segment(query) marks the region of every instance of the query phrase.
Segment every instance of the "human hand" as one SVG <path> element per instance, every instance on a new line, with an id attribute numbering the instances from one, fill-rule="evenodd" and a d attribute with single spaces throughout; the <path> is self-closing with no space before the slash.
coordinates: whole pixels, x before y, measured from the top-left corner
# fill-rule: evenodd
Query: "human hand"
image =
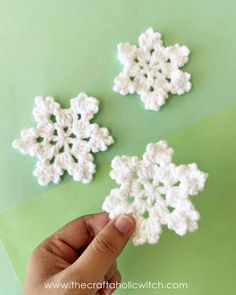
<path id="1" fill-rule="evenodd" d="M 106 213 L 100 213 L 91 215 L 82 216 L 66 225 L 40 244 L 33 252 L 30 261 L 24 288 L 24 295 L 49 295 L 47 294 L 68 295 L 73 294 L 81 295 L 110 294 L 115 290 L 111 288 L 98 288 L 99 284 L 106 282 L 113 283 L 120 282 L 121 276 L 117 268 L 116 259 L 122 251 L 132 234 L 135 228 L 134 220 L 129 215 L 121 215 L 111 221 Z M 83 283 L 85 288 L 81 288 Z M 93 288 L 89 288 L 93 285 Z"/>

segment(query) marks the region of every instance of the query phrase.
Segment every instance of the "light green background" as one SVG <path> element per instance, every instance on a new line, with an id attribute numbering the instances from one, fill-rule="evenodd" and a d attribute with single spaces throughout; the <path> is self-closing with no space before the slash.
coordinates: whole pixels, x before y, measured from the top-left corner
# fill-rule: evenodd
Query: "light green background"
<path id="1" fill-rule="evenodd" d="M 0 294 L 15 295 L 20 295 L 21 293 L 21 288 L 20 283 L 13 268 L 2 243 L 0 240 L 0 264 L 1 268 L 0 279 Z"/>
<path id="2" fill-rule="evenodd" d="M 79 215 L 99 211 L 103 198 L 115 184 L 108 178 L 109 164 L 115 154 L 141 154 L 148 142 L 154 142 L 167 137 L 176 150 L 176 159 L 181 162 L 198 162 L 201 169 L 210 173 L 206 191 L 196 198 L 196 204 L 202 215 L 199 231 L 182 239 L 165 231 L 158 246 L 130 247 L 122 255 L 120 263 L 124 279 L 143 280 L 178 280 L 190 282 L 188 291 L 163 291 L 163 294 L 233 294 L 233 278 L 235 274 L 235 257 L 233 251 L 235 244 L 235 183 L 235 108 L 222 111 L 235 103 L 236 51 L 236 38 L 235 1 L 203 0 L 196 1 L 182 0 L 0 0 L 0 97 L 1 101 L 0 116 L 0 211 L 5 212 L 21 203 L 27 202 L 0 217 L 0 233 L 4 244 L 19 277 L 23 281 L 27 258 L 33 246 L 59 226 Z M 96 155 L 97 172 L 94 181 L 89 185 L 75 183 L 67 176 L 61 185 L 50 185 L 46 188 L 40 188 L 32 174 L 36 159 L 23 156 L 11 148 L 11 141 L 19 135 L 21 129 L 35 125 L 31 113 L 34 104 L 33 99 L 36 95 L 53 95 L 66 108 L 69 104 L 69 99 L 82 91 L 99 98 L 101 102 L 101 110 L 94 120 L 109 128 L 117 142 L 106 152 Z M 112 92 L 113 79 L 122 68 L 116 58 L 116 44 L 122 41 L 137 43 L 137 36 L 150 26 L 162 33 L 165 45 L 177 43 L 187 45 L 191 51 L 190 61 L 184 69 L 192 74 L 193 91 L 180 97 L 172 96 L 159 112 L 145 111 L 137 95 L 121 96 Z M 208 117 L 213 118 L 189 129 L 170 135 Z M 144 294 L 138 290 L 135 294 Z"/>
<path id="3" fill-rule="evenodd" d="M 165 229 L 158 245 L 145 245 L 141 247 L 135 247 L 130 243 L 119 259 L 119 266 L 125 282 L 131 280 L 140 282 L 148 280 L 152 281 L 175 282 L 188 282 L 189 289 L 182 290 L 159 290 L 158 294 L 189 294 L 193 295 L 206 294 L 234 294 L 234 283 L 236 263 L 236 240 L 235 219 L 236 201 L 235 197 L 236 185 L 235 169 L 236 165 L 235 151 L 236 147 L 236 129 L 231 127 L 236 125 L 236 106 L 193 126 L 166 137 L 169 143 L 177 151 L 173 161 L 177 163 L 188 163 L 196 161 L 201 169 L 209 173 L 209 177 L 205 191 L 197 197 L 193 198 L 193 202 L 201 213 L 200 228 L 193 234 L 189 234 L 182 238 Z M 72 219 L 80 215 L 100 211 L 104 196 L 108 194 L 110 189 L 115 184 L 107 177 L 110 167 L 104 164 L 102 170 L 91 185 L 80 187 L 73 181 L 67 183 L 45 193 L 21 205 L 0 217 L 0 233 L 16 271 L 22 282 L 25 275 L 27 260 L 33 248 L 43 239 Z M 143 290 L 130 290 L 127 294 L 143 294 Z M 145 294 L 157 294 L 155 290 L 145 290 Z M 143 151 L 138 151 L 137 154 L 141 155 Z M 125 294 L 121 290 L 120 294 Z"/>

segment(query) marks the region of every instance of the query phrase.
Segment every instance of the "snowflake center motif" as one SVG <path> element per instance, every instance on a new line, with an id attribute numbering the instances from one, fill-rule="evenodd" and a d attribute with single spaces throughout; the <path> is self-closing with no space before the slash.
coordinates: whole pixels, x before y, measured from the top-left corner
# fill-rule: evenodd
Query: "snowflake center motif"
<path id="1" fill-rule="evenodd" d="M 13 147 L 20 150 L 23 153 L 38 157 L 38 161 L 33 174 L 38 177 L 39 184 L 46 185 L 50 182 L 58 183 L 65 170 L 77 181 L 81 181 L 84 183 L 90 182 L 95 171 L 95 166 L 93 162 L 93 153 L 106 150 L 108 146 L 114 142 L 107 129 L 90 122 L 90 121 L 98 111 L 99 102 L 96 98 L 88 97 L 84 92 L 77 97 L 70 100 L 71 106 L 69 109 L 61 109 L 60 105 L 56 102 L 53 97 L 36 97 L 35 102 L 36 106 L 33 111 L 33 115 L 37 123 L 37 127 L 22 130 L 21 139 L 13 141 Z"/>
<path id="2" fill-rule="evenodd" d="M 151 92 L 155 91 L 153 85 L 155 82 L 154 80 L 156 80 L 156 84 L 157 87 L 161 87 L 161 83 L 158 81 L 163 81 L 164 78 L 169 84 L 171 82 L 171 78 L 164 75 L 165 69 L 170 63 L 171 61 L 167 56 L 163 58 L 163 62 L 158 62 L 158 58 L 159 52 L 156 49 L 152 49 L 144 54 L 146 54 L 145 59 L 143 59 L 142 56 L 134 58 L 134 62 L 139 66 L 140 72 L 137 73 L 140 74 L 135 76 L 130 76 L 130 81 L 134 81 L 135 77 L 137 80 L 139 75 L 142 76 L 146 79 L 146 83 L 148 83 L 150 87 L 149 90 Z M 134 73 L 136 69 L 136 68 L 135 64 L 133 67 Z"/>
<path id="3" fill-rule="evenodd" d="M 136 157 L 121 156 L 113 158 L 112 165 L 111 178 L 115 180 L 120 187 L 112 190 L 109 196 L 107 196 L 103 204 L 103 209 L 108 212 L 110 217 L 113 218 L 119 214 L 130 214 L 136 219 L 136 230 L 133 237 L 133 241 L 135 245 L 140 245 L 144 243 L 157 243 L 162 231 L 162 225 L 167 225 L 168 228 L 175 231 L 178 235 L 183 235 L 189 231 L 193 231 L 197 229 L 197 222 L 199 218 L 199 214 L 195 209 L 189 197 L 196 195 L 204 189 L 205 182 L 207 178 L 207 174 L 200 171 L 195 163 L 186 165 L 176 165 L 172 163 L 173 151 L 164 140 L 154 144 L 148 144 L 148 145 L 141 161 Z"/>
<path id="4" fill-rule="evenodd" d="M 84 141 L 89 141 L 90 137 L 85 138 L 87 137 L 80 136 L 77 138 L 70 126 L 68 126 L 64 125 L 64 127 L 57 123 L 57 121 L 55 115 L 51 114 L 49 118 L 51 122 L 53 128 L 49 143 L 50 145 L 54 145 L 59 149 L 59 153 L 62 153 L 72 149 L 74 141 L 75 142 L 77 142 L 77 140 Z M 46 141 L 49 139 L 47 138 L 38 137 L 35 141 L 40 142 Z M 81 118 L 79 114 L 78 115 L 78 120 L 82 119 Z"/>
<path id="5" fill-rule="evenodd" d="M 161 38 L 161 33 L 155 32 L 150 27 L 146 32 L 142 33 L 139 38 L 139 47 L 125 43 L 118 44 L 118 58 L 124 66 L 123 71 L 115 78 L 113 90 L 123 95 L 136 93 L 140 95 L 146 109 L 158 111 L 168 97 L 168 93 L 176 94 L 180 95 L 191 90 L 191 84 L 189 81 L 191 76 L 189 73 L 181 71 L 179 68 L 188 62 L 189 49 L 185 46 L 181 46 L 177 44 L 168 47 L 164 47 Z"/>

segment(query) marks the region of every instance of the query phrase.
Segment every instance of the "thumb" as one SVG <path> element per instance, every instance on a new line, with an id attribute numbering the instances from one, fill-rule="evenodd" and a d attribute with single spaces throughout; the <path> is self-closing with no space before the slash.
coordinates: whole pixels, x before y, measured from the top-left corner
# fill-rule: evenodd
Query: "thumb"
<path id="1" fill-rule="evenodd" d="M 128 215 L 120 215 L 109 222 L 97 235 L 76 262 L 72 266 L 74 268 L 75 273 L 79 273 L 79 277 L 85 279 L 85 281 L 99 282 L 103 280 L 105 275 L 117 258 L 124 248 L 132 234 L 135 228 L 135 223 L 132 217 Z"/>

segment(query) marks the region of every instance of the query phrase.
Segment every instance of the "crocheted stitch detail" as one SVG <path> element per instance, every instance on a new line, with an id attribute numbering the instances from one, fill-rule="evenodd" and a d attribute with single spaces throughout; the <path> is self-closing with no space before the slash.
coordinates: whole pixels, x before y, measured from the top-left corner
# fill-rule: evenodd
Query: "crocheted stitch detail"
<path id="1" fill-rule="evenodd" d="M 66 170 L 71 175 L 75 181 L 81 181 L 85 183 L 91 182 L 93 174 L 96 170 L 93 160 L 93 155 L 90 153 L 95 153 L 106 150 L 108 146 L 114 142 L 107 128 L 100 128 L 99 125 L 89 122 L 99 110 L 99 101 L 93 97 L 89 97 L 84 93 L 80 93 L 78 96 L 70 100 L 70 109 L 62 109 L 59 104 L 55 102 L 54 98 L 49 96 L 44 98 L 40 96 L 35 98 L 35 107 L 33 111 L 33 115 L 38 127 L 22 130 L 21 135 L 21 139 L 18 139 L 13 142 L 13 147 L 20 150 L 23 153 L 32 156 L 37 156 L 38 160 L 35 169 L 33 173 L 38 179 L 39 184 L 44 186 L 51 182 L 58 183 Z"/>
<path id="2" fill-rule="evenodd" d="M 136 229 L 134 233 L 133 240 L 135 246 L 147 243 L 153 244 L 158 242 L 162 229 L 162 225 L 166 225 L 169 229 L 174 230 L 177 234 L 181 236 L 188 232 L 196 230 L 198 226 L 197 222 L 200 216 L 190 201 L 190 197 L 196 195 L 204 189 L 204 185 L 207 178 L 207 174 L 200 171 L 195 163 L 186 165 L 176 165 L 172 163 L 173 149 L 169 148 L 165 141 L 160 141 L 157 143 L 148 145 L 141 161 L 135 156 L 130 157 L 126 156 L 116 156 L 111 163 L 112 168 L 110 175 L 120 187 L 112 190 L 105 200 L 103 204 L 102 208 L 109 213 L 110 218 L 113 218 L 119 214 L 130 214 L 136 219 Z"/>
<path id="3" fill-rule="evenodd" d="M 150 27 L 148 30 L 140 35 L 138 40 L 139 46 L 122 43 L 118 44 L 118 58 L 124 67 L 122 72 L 115 78 L 114 83 L 113 90 L 123 95 L 137 93 L 140 95 L 146 109 L 158 111 L 168 97 L 168 93 L 180 95 L 191 90 L 191 84 L 189 81 L 191 76 L 189 73 L 181 71 L 179 68 L 188 62 L 189 49 L 185 46 L 180 46 L 178 43 L 172 46 L 164 47 L 161 38 L 161 33 L 155 32 Z"/>

